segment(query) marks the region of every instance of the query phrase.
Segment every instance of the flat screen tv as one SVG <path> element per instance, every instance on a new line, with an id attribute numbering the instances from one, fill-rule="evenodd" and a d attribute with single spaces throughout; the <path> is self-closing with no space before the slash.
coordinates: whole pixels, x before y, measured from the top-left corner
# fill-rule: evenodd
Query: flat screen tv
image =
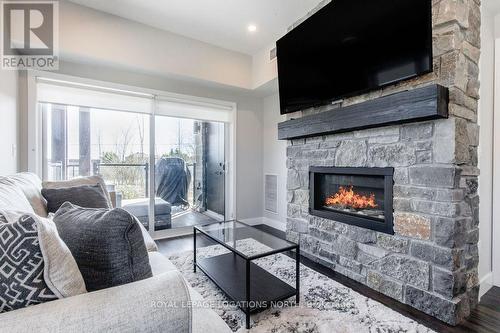
<path id="1" fill-rule="evenodd" d="M 278 74 L 281 109 L 282 114 L 328 103 L 421 75 L 432 71 L 432 0 L 334 0 L 280 39 L 277 43 Z"/>

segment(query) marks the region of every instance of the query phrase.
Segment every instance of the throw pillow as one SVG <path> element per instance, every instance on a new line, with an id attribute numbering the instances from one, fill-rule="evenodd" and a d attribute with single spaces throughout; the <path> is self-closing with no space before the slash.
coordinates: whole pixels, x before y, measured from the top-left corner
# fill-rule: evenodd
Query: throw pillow
<path id="1" fill-rule="evenodd" d="M 47 215 L 46 204 L 45 200 L 41 194 L 42 182 L 39 177 L 35 174 L 26 172 L 18 173 L 5 177 L 9 181 L 15 186 L 20 189 L 31 206 L 35 214 L 39 216 L 46 217 Z M 14 209 L 12 206 L 6 209 Z"/>
<path id="2" fill-rule="evenodd" d="M 19 211 L 23 211 L 27 213 L 35 213 L 31 205 L 26 197 L 20 188 L 14 184 L 12 180 L 7 177 L 0 177 L 0 208 L 5 210 L 10 209 Z"/>
<path id="3" fill-rule="evenodd" d="M 34 215 L 16 211 L 0 211 L 0 221 L 6 223 L 13 225 L 23 220 L 34 220 L 37 231 L 37 240 L 43 259 L 43 277 L 44 281 L 52 292 L 59 298 L 75 296 L 86 292 L 85 283 L 76 263 L 69 249 L 59 236 L 55 225 L 51 220 Z"/>
<path id="4" fill-rule="evenodd" d="M 67 248 L 58 237 L 55 225 L 51 222 L 33 215 L 23 215 L 16 221 L 10 223 L 9 219 L 17 214 L 12 212 L 7 214 L 1 213 L 2 219 L 4 223 L 0 224 L 0 251 L 2 255 L 2 260 L 0 266 L 0 313 L 50 301 L 60 298 L 74 296 L 86 292 L 84 282 L 75 262 Z"/>
<path id="5" fill-rule="evenodd" d="M 111 200 L 110 195 L 106 189 L 107 189 L 104 179 L 98 175 L 92 176 L 80 177 L 69 180 L 53 181 L 42 181 L 42 188 L 48 189 L 52 189 L 65 188 L 86 185 L 95 185 L 100 184 L 104 190 L 108 203 L 108 207 L 114 207 Z"/>
<path id="6" fill-rule="evenodd" d="M 51 290 L 46 283 L 43 277 L 44 273 L 44 262 L 38 239 L 38 230 L 36 221 L 31 216 L 23 216 L 18 222 L 12 223 L 4 223 L 0 225 L 0 248 L 2 255 L 2 263 L 0 267 L 0 313 L 18 309 L 31 305 L 38 304 L 54 300 L 58 298 Z"/>
<path id="7" fill-rule="evenodd" d="M 56 212 L 64 202 L 70 202 L 81 207 L 92 208 L 111 208 L 106 197 L 104 190 L 100 184 L 94 185 L 84 185 L 72 187 L 52 189 L 42 189 L 42 194 L 47 201 L 47 208 L 48 212 Z"/>
<path id="8" fill-rule="evenodd" d="M 121 209 L 99 209 L 81 208 L 66 201 L 55 214 L 53 219 L 57 227 L 60 236 L 68 246 L 74 257 L 82 274 L 89 291 L 99 290 L 148 278 L 152 276 L 151 268 L 147 251 L 141 230 L 135 218 L 127 212 Z"/>

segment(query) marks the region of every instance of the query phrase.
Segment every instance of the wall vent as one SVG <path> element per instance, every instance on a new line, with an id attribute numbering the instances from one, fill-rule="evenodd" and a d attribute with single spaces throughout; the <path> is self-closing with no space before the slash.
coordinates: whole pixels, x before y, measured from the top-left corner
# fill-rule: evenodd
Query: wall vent
<path id="1" fill-rule="evenodd" d="M 278 206 L 277 208 L 278 200 L 277 196 L 278 190 L 278 179 L 277 175 L 265 174 L 265 210 L 269 212 L 278 213 Z"/>
<path id="2" fill-rule="evenodd" d="M 270 61 L 274 61 L 272 60 L 276 59 L 277 55 L 277 51 L 276 47 L 270 50 Z"/>

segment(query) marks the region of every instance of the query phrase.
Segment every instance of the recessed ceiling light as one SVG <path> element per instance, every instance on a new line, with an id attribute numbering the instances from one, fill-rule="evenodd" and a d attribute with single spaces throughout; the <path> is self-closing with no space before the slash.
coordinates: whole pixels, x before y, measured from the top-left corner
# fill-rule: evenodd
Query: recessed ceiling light
<path id="1" fill-rule="evenodd" d="M 257 30 L 257 26 L 253 24 L 249 24 L 247 28 L 249 32 L 256 32 Z"/>

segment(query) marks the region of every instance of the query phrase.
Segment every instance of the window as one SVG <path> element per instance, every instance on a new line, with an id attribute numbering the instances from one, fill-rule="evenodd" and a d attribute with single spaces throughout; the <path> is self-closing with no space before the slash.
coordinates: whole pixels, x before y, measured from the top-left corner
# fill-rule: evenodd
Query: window
<path id="1" fill-rule="evenodd" d="M 43 149 L 43 178 L 49 180 L 62 180 L 91 175 L 101 175 L 104 179 L 112 198 L 113 205 L 127 210 L 136 216 L 151 232 L 186 227 L 198 224 L 210 223 L 225 217 L 226 167 L 227 125 L 230 121 L 230 109 L 210 104 L 206 105 L 197 100 L 182 103 L 178 98 L 163 98 L 158 96 L 86 86 L 63 82 L 40 79 L 37 85 L 38 109 L 41 115 Z"/>

